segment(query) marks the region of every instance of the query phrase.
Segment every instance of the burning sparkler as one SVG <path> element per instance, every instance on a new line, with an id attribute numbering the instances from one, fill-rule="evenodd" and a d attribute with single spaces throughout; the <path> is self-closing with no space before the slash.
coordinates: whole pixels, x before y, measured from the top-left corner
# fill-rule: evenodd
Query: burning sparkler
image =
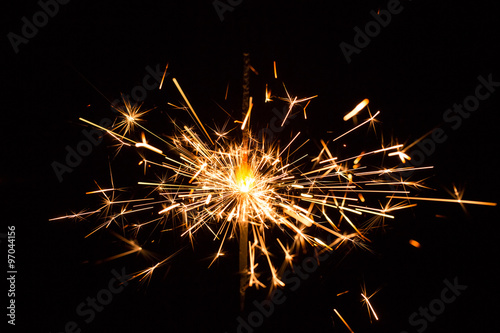
<path id="1" fill-rule="evenodd" d="M 456 199 L 437 199 L 420 197 L 413 193 L 422 187 L 420 182 L 403 179 L 402 173 L 411 170 L 424 170 L 432 167 L 401 167 L 409 158 L 402 144 L 380 145 L 375 149 L 346 156 L 336 156 L 328 146 L 337 144 L 337 140 L 373 123 L 380 113 L 371 114 L 367 98 L 343 117 L 346 122 L 353 116 L 361 117 L 365 109 L 368 113 L 364 121 L 327 142 L 323 142 L 320 153 L 312 157 L 299 150 L 307 142 L 298 131 L 282 148 L 277 142 L 267 142 L 252 135 L 250 123 L 253 98 L 244 96 L 244 113 L 238 126 L 242 132 L 241 139 L 234 130 L 208 132 L 178 82 L 174 77 L 173 82 L 182 97 L 197 128 L 174 124 L 177 132 L 167 140 L 141 124 L 144 113 L 139 106 L 125 103 L 118 120 L 110 130 L 82 118 L 85 123 L 99 128 L 111 136 L 122 146 L 133 147 L 141 152 L 145 150 L 157 157 L 152 159 L 143 157 L 140 163 L 163 171 L 165 175 L 160 182 L 142 181 L 137 186 L 150 189 L 152 194 L 140 199 L 117 201 L 115 194 L 119 189 L 113 186 L 90 192 L 101 195 L 104 200 L 103 206 L 93 211 L 74 214 L 52 219 L 79 218 L 100 214 L 104 221 L 89 234 L 116 223 L 131 240 L 149 226 L 154 225 L 154 230 L 161 232 L 171 230 L 175 221 L 180 221 L 183 229 L 182 235 L 192 242 L 197 230 L 207 228 L 220 243 L 218 250 L 209 266 L 224 255 L 224 245 L 228 239 L 238 238 L 240 245 L 240 271 L 247 287 L 283 287 L 284 283 L 280 275 L 307 244 L 328 251 L 333 251 L 343 244 L 362 245 L 369 241 L 369 232 L 375 222 L 395 218 L 394 211 L 416 206 L 413 200 L 451 201 L 463 204 L 497 205 L 493 203 Z M 287 97 L 276 97 L 288 104 L 288 111 L 282 122 L 282 127 L 301 102 L 309 102 L 317 96 L 297 98 L 284 89 Z M 155 211 L 155 218 L 140 222 L 121 220 L 124 216 L 143 211 Z M 151 267 L 135 274 L 135 277 L 149 278 L 155 269 L 165 264 L 172 255 Z M 132 240 L 127 242 L 132 248 L 122 255 L 143 251 L 143 246 Z M 394 166 L 361 164 L 373 156 Z M 361 295 L 376 319 L 376 313 L 364 291 Z M 260 277 L 264 271 L 270 272 L 268 283 Z M 273 101 L 266 85 L 265 102 Z M 132 136 L 139 129 L 142 139 L 138 142 Z M 370 195 L 375 195 L 378 206 L 371 206 Z M 272 247 L 280 249 L 274 254 L 270 253 Z M 330 235 L 334 240 L 326 241 L 325 235 Z M 336 310 L 338 316 L 347 324 Z"/>

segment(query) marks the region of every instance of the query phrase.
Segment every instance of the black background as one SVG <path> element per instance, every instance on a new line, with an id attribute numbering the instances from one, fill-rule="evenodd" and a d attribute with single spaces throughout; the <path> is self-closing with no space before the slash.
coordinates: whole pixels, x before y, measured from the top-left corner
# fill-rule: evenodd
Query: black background
<path id="1" fill-rule="evenodd" d="M 439 125 L 449 137 L 424 162 L 436 168 L 421 174 L 436 191 L 428 194 L 445 197 L 453 184 L 465 187 L 465 199 L 498 202 L 497 146 L 499 91 L 494 92 L 456 131 L 443 122 L 443 112 L 474 92 L 480 75 L 500 81 L 497 46 L 499 37 L 496 13 L 489 1 L 402 1 L 403 9 L 348 65 L 338 45 L 343 41 L 352 44 L 356 26 L 363 28 L 372 18 L 369 11 L 387 8 L 386 1 L 316 1 L 244 1 L 220 19 L 211 2 L 149 1 L 73 1 L 61 6 L 58 13 L 15 55 L 8 39 L 4 37 L 6 78 L 3 88 L 2 119 L 2 234 L 7 232 L 6 225 L 16 225 L 17 275 L 16 293 L 17 329 L 26 326 L 41 332 L 62 332 L 68 321 L 75 321 L 83 332 L 234 332 L 238 323 L 238 294 L 237 255 L 229 255 L 208 270 L 207 266 L 218 247 L 201 233 L 194 252 L 188 247 L 168 265 L 158 270 L 147 287 L 132 281 L 88 325 L 75 311 L 78 305 L 108 286 L 112 269 L 133 273 L 149 265 L 147 259 L 133 255 L 100 264 L 96 262 L 125 250 L 123 244 L 105 232 L 85 239 L 94 224 L 90 221 L 47 221 L 53 217 L 95 206 L 96 202 L 84 193 L 95 188 L 94 180 L 109 187 L 108 157 L 113 157 L 110 139 L 95 148 L 80 164 L 59 183 L 50 163 L 64 162 L 67 145 L 74 147 L 83 139 L 81 117 L 94 121 L 114 116 L 108 103 L 142 83 L 146 66 L 169 65 L 170 75 L 161 91 L 150 91 L 143 107 L 157 107 L 149 114 L 156 128 L 168 135 L 172 129 L 167 116 L 190 123 L 186 114 L 166 106 L 167 101 L 177 104 L 181 99 L 170 78 L 176 76 L 205 124 L 223 123 L 227 117 L 214 102 L 220 103 L 237 117 L 240 111 L 242 52 L 248 51 L 258 76 L 252 74 L 251 94 L 256 100 L 263 97 L 265 83 L 273 84 L 275 95 L 284 96 L 281 81 L 297 97 L 320 95 L 308 107 L 308 120 L 292 121 L 283 136 L 301 129 L 312 141 L 306 148 L 312 155 L 319 150 L 319 139 L 329 140 L 347 128 L 341 117 L 363 98 L 369 98 L 371 110 L 382 110 L 379 118 L 386 143 L 393 137 L 408 144 Z M 452 332 L 493 331 L 496 325 L 498 208 L 469 206 L 467 214 L 456 204 L 420 203 L 412 212 L 401 213 L 386 231 L 373 234 L 373 254 L 359 250 L 336 253 L 294 291 L 284 290 L 287 299 L 255 332 L 348 332 L 333 311 L 336 307 L 355 332 L 415 332 L 407 317 L 440 295 L 445 278 L 469 286 L 425 331 L 430 332 Z M 126 152 L 112 163 L 116 184 L 133 184 L 140 175 L 137 156 Z M 23 16 L 30 17 L 41 8 L 36 3 L 24 1 L 6 11 L 4 36 L 9 32 L 20 34 Z M 372 325 L 357 295 L 364 280 L 369 293 L 382 288 L 371 300 L 381 319 Z M 265 126 L 272 116 L 271 107 L 257 100 L 252 117 L 253 126 Z M 353 147 L 352 155 L 365 147 L 365 130 L 342 141 Z M 175 234 L 164 239 L 165 253 L 186 244 Z M 262 301 L 266 295 L 249 290 L 245 318 L 254 308 L 252 300 Z M 422 243 L 420 250 L 408 245 L 409 238 Z M 277 61 L 278 80 L 273 79 L 272 62 Z M 224 94 L 229 81 L 229 98 L 224 102 Z M 343 296 L 335 296 L 346 289 L 351 291 Z M 227 250 L 237 250 L 230 243 Z"/>

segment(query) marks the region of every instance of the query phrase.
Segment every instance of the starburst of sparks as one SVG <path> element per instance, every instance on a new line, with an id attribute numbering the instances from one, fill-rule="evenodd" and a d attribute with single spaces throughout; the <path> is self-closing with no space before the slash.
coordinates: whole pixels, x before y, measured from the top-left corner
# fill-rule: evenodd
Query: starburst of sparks
<path id="1" fill-rule="evenodd" d="M 132 240 L 119 236 L 131 249 L 110 259 L 144 251 L 144 245 L 139 245 L 134 239 L 143 232 L 164 232 L 176 228 L 174 221 L 179 221 L 183 236 L 192 242 L 198 230 L 206 227 L 221 244 L 210 265 L 224 255 L 224 244 L 229 239 L 237 239 L 240 228 L 248 229 L 248 260 L 246 271 L 240 273 L 247 276 L 248 286 L 275 288 L 284 286 L 281 275 L 284 270 L 307 245 L 327 251 L 333 251 L 343 245 L 367 247 L 370 230 L 387 219 L 394 219 L 396 211 L 416 207 L 413 201 L 426 200 L 467 204 L 496 205 L 496 203 L 466 200 L 456 191 L 456 199 L 423 198 L 414 193 L 424 187 L 420 182 L 402 178 L 403 172 L 428 169 L 433 167 L 400 166 L 410 160 L 403 144 L 380 145 L 374 149 L 345 156 L 336 155 L 331 148 L 341 138 L 363 127 L 372 125 L 381 112 L 370 113 L 365 120 L 327 142 L 321 141 L 322 147 L 318 155 L 311 156 L 299 151 L 309 141 L 296 132 L 282 147 L 278 142 L 268 142 L 253 135 L 250 130 L 251 101 L 240 128 L 247 131 L 247 140 L 239 140 L 234 129 L 208 132 L 175 78 L 173 82 L 188 107 L 183 107 L 195 121 L 196 127 L 181 126 L 173 122 L 176 132 L 168 140 L 149 130 L 141 124 L 146 111 L 125 101 L 118 120 L 109 130 L 85 119 L 80 120 L 104 131 L 124 146 L 135 148 L 140 153 L 145 175 L 151 166 L 164 174 L 159 181 L 140 181 L 138 187 L 150 189 L 149 195 L 140 199 L 118 200 L 118 193 L 123 190 L 114 186 L 89 192 L 103 197 L 103 205 L 95 210 L 71 214 L 51 219 L 84 218 L 99 214 L 103 221 L 88 234 L 115 225 Z M 309 102 L 317 96 L 300 98 L 293 96 L 284 88 L 287 97 L 277 97 L 288 104 L 288 110 L 282 122 L 282 127 L 300 102 Z M 174 254 L 135 274 L 141 281 L 149 279 L 157 268 L 166 264 Z M 359 116 L 369 103 L 366 98 L 344 117 L 345 121 Z M 129 222 L 126 217 L 144 211 L 153 212 L 157 217 L 144 221 L 139 219 Z M 371 316 L 378 318 L 364 290 L 362 296 Z M 360 163 L 373 157 L 391 166 L 364 164 Z M 271 94 L 266 85 L 265 102 L 272 102 Z M 269 284 L 260 277 L 266 270 Z M 140 140 L 134 139 L 136 131 L 140 132 Z M 348 328 L 352 331 L 338 312 L 334 310 Z M 156 157 L 150 159 L 145 157 L 152 154 Z M 276 63 L 273 70 L 276 77 Z"/>

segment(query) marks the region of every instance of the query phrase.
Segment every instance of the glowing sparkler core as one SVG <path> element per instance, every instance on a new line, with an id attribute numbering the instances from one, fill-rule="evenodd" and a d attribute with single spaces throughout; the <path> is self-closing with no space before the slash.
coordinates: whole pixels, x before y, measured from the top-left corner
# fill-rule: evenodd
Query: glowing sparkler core
<path id="1" fill-rule="evenodd" d="M 245 162 L 243 164 L 236 168 L 235 177 L 235 182 L 240 192 L 244 194 L 248 193 L 251 189 L 255 181 L 255 179 L 252 171 Z"/>

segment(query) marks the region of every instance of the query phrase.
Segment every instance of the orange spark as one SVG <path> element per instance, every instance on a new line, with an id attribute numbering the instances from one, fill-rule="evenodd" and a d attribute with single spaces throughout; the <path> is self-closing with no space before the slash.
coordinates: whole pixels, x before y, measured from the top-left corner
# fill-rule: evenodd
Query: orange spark
<path id="1" fill-rule="evenodd" d="M 409 242 L 409 244 L 415 247 L 416 248 L 420 248 L 421 246 L 422 245 L 418 242 L 412 239 L 410 239 Z"/>
<path id="2" fill-rule="evenodd" d="M 363 101 L 358 104 L 355 108 L 343 117 L 343 120 L 346 121 L 354 116 L 358 113 L 367 105 L 368 105 L 369 101 L 368 99 L 364 99 Z"/>

